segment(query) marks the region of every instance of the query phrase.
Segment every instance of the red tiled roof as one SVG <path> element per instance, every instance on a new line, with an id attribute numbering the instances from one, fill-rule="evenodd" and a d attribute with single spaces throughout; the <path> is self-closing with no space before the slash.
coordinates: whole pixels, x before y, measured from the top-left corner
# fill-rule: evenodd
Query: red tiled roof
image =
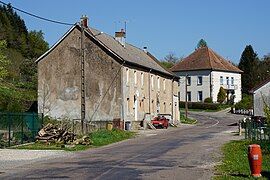
<path id="1" fill-rule="evenodd" d="M 171 68 L 171 71 L 175 72 L 180 71 L 200 70 L 217 70 L 221 71 L 236 72 L 240 73 L 244 72 L 242 71 L 231 63 L 216 53 L 211 49 L 207 47 L 203 47 L 196 50 L 191 54 L 175 65 Z"/>

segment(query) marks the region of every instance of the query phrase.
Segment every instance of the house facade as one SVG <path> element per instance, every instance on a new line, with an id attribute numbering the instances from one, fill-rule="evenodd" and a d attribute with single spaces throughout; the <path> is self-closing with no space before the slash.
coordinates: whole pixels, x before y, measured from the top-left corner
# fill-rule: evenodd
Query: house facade
<path id="1" fill-rule="evenodd" d="M 264 108 L 266 103 L 269 107 L 270 105 L 270 79 L 267 79 L 267 80 L 263 82 L 259 85 L 251 90 L 251 92 L 253 95 L 253 108 L 254 116 L 260 116 L 265 117 Z"/>
<path id="2" fill-rule="evenodd" d="M 145 119 L 146 115 L 153 117 L 159 114 L 169 114 L 174 122 L 179 121 L 178 94 L 179 89 L 178 84 L 179 78 L 172 73 L 162 67 L 153 55 L 149 53 L 146 49 L 142 50 L 125 42 L 125 32 L 122 30 L 115 33 L 115 38 L 109 35 L 101 32 L 88 26 L 87 18 L 83 18 L 83 23 L 74 25 L 59 41 L 37 60 L 38 66 L 38 102 L 39 112 L 56 119 L 65 119 L 82 121 L 104 127 L 107 122 L 116 122 L 122 129 L 125 122 L 130 122 L 133 129 L 137 129 Z"/>
<path id="3" fill-rule="evenodd" d="M 220 56 L 211 49 L 207 47 L 202 47 L 197 49 L 191 54 L 180 62 L 171 68 L 172 71 L 180 77 L 180 101 L 185 101 L 187 95 L 187 101 L 194 102 L 203 102 L 207 98 L 212 98 L 213 102 L 217 102 L 217 96 L 221 86 L 226 90 L 227 94 L 227 100 L 233 99 L 235 103 L 240 101 L 242 96 L 241 91 L 241 75 L 242 71 Z"/>

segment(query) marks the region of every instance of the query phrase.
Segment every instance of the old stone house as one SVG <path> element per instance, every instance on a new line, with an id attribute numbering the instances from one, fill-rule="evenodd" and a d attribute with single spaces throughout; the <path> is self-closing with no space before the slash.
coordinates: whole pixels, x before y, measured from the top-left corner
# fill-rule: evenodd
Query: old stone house
<path id="1" fill-rule="evenodd" d="M 144 49 L 143 50 L 125 42 L 125 31 L 115 32 L 115 38 L 88 26 L 87 18 L 83 18 L 82 23 L 74 25 L 62 38 L 37 60 L 38 66 L 38 100 L 39 112 L 51 117 L 58 119 L 83 120 L 86 122 L 103 126 L 108 122 L 117 122 L 120 127 L 126 122 L 130 122 L 133 129 L 138 128 L 147 115 L 152 117 L 161 114 L 168 114 L 172 116 L 172 120 L 179 121 L 178 93 L 179 89 L 178 84 L 179 78 L 161 66 L 155 57 Z"/>
<path id="2" fill-rule="evenodd" d="M 270 78 L 269 78 L 257 86 L 252 89 L 251 92 L 253 95 L 253 108 L 254 116 L 260 116 L 264 117 L 265 116 L 264 109 L 265 104 L 269 106 L 270 106 Z"/>
<path id="3" fill-rule="evenodd" d="M 213 102 L 217 102 L 217 96 L 221 86 L 226 90 L 227 94 L 227 99 L 233 98 L 234 102 L 238 102 L 242 99 L 241 88 L 241 75 L 242 71 L 231 63 L 219 55 L 211 49 L 207 47 L 202 47 L 197 49 L 192 53 L 170 69 L 175 73 L 181 78 L 180 91 L 180 101 L 185 101 L 187 95 L 187 101 L 196 102 L 203 102 L 207 98 L 212 98 Z M 187 93 L 186 90 L 185 83 L 187 86 Z"/>

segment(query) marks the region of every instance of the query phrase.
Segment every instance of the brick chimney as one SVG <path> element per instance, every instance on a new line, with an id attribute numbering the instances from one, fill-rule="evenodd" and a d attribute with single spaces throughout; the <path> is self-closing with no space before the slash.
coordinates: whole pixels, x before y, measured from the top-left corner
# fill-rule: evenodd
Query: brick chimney
<path id="1" fill-rule="evenodd" d="M 81 18 L 81 24 L 84 28 L 88 28 L 88 20 L 89 20 L 87 16 L 85 15 L 84 14 Z"/>
<path id="2" fill-rule="evenodd" d="M 121 45 L 125 47 L 125 43 L 126 33 L 123 28 L 122 30 L 121 28 L 121 31 L 119 32 L 115 32 L 115 38 Z"/>

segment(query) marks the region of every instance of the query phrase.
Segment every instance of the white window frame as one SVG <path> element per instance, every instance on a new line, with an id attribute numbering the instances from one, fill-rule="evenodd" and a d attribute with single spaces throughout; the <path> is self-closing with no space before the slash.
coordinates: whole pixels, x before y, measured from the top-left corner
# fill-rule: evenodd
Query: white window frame
<path id="1" fill-rule="evenodd" d="M 158 90 L 160 90 L 160 77 L 157 77 L 157 82 Z"/>
<path id="2" fill-rule="evenodd" d="M 223 85 L 224 83 L 224 81 L 223 76 L 220 76 L 220 85 Z"/>
<path id="3" fill-rule="evenodd" d="M 166 79 L 164 77 L 163 82 L 163 89 L 165 92 L 166 88 Z"/>
<path id="4" fill-rule="evenodd" d="M 187 76 L 187 81 L 186 79 L 187 83 L 187 86 L 191 86 L 191 76 Z"/>
<path id="5" fill-rule="evenodd" d="M 151 75 L 151 88 L 154 89 L 154 77 L 155 76 Z"/>
<path id="6" fill-rule="evenodd" d="M 198 91 L 197 100 L 200 102 L 204 101 L 203 100 L 203 92 L 202 91 Z M 201 95 L 201 100 L 200 97 L 200 93 Z"/>
<path id="7" fill-rule="evenodd" d="M 234 85 L 234 77 L 231 77 L 231 85 Z"/>
<path id="8" fill-rule="evenodd" d="M 197 85 L 202 85 L 203 83 L 203 77 L 202 76 L 198 76 L 197 79 Z M 201 78 L 201 83 L 200 81 Z"/>
<path id="9" fill-rule="evenodd" d="M 130 69 L 126 68 L 126 84 L 129 84 L 129 70 Z"/>
<path id="10" fill-rule="evenodd" d="M 134 84 L 137 85 L 137 73 L 135 69 L 134 72 Z"/>
<path id="11" fill-rule="evenodd" d="M 141 72 L 141 85 L 143 88 L 144 84 L 144 74 L 145 73 Z"/>
<path id="12" fill-rule="evenodd" d="M 192 96 L 191 91 L 187 91 L 187 100 L 188 102 L 191 102 L 191 98 L 192 98 L 191 96 Z M 190 95 L 190 96 L 189 96 Z M 189 98 L 190 97 L 190 98 Z"/>

